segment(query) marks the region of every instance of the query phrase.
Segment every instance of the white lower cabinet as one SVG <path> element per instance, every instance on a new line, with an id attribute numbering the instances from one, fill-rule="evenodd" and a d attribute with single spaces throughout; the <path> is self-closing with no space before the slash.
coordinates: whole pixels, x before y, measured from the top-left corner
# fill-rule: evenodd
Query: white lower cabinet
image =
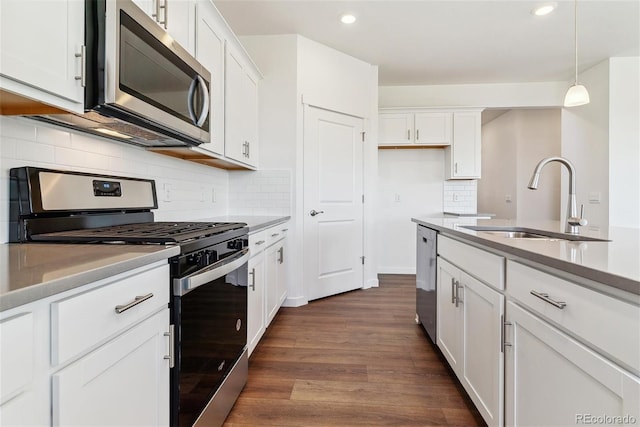
<path id="1" fill-rule="evenodd" d="M 165 334 L 169 320 L 169 310 L 165 309 L 142 322 L 101 347 L 53 375 L 52 381 L 53 391 L 53 425 L 65 426 L 78 425 L 131 426 L 153 426 L 169 424 L 169 360 L 163 358 L 163 354 L 169 354 L 169 343 Z"/>
<path id="2" fill-rule="evenodd" d="M 248 354 L 250 356 L 265 332 L 265 308 L 265 256 L 263 250 L 255 254 L 253 254 L 248 263 L 249 277 L 248 302 L 247 327 L 247 336 Z"/>
<path id="3" fill-rule="evenodd" d="M 477 408 L 489 426 L 499 426 L 503 424 L 503 360 L 500 330 L 504 313 L 504 299 L 503 295 L 467 274 L 456 266 L 438 256 L 437 278 L 437 344 Z"/>
<path id="4" fill-rule="evenodd" d="M 169 374 L 171 359 L 171 331 L 169 321 L 169 267 L 165 260 L 126 272 L 8 310 L 0 313 L 0 425 L 5 426 L 82 426 L 93 425 L 148 426 L 169 425 Z"/>
<path id="5" fill-rule="evenodd" d="M 538 317 L 509 301 L 507 305 L 507 342 L 511 345 L 506 347 L 506 424 L 510 426 L 573 426 L 583 424 L 621 425 L 634 425 L 640 421 L 640 379 L 626 372 Z M 628 337 L 635 341 L 639 337 Z"/>
<path id="6" fill-rule="evenodd" d="M 249 280 L 247 326 L 249 355 L 253 352 L 268 326 L 275 316 L 285 300 L 287 292 L 286 251 L 287 233 L 288 229 L 286 224 L 280 224 L 249 235 L 249 248 L 251 252 L 251 257 L 249 261 Z"/>

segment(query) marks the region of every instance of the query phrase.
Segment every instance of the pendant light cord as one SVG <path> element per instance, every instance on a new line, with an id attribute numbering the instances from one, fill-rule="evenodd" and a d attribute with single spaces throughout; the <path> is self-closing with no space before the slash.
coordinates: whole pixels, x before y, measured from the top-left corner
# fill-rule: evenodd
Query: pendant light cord
<path id="1" fill-rule="evenodd" d="M 578 50 L 577 29 L 577 0 L 574 0 L 574 36 L 575 58 L 575 83 L 573 84 L 577 85 L 578 83 Z"/>

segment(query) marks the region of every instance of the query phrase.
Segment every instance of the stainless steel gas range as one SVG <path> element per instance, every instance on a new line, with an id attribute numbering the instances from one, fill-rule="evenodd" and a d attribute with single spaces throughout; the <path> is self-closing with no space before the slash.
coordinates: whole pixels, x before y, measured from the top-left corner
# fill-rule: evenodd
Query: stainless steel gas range
<path id="1" fill-rule="evenodd" d="M 172 294 L 170 306 L 174 343 L 174 361 L 171 371 L 171 423 L 175 426 L 213 426 L 222 424 L 246 382 L 248 369 L 246 335 L 248 267 L 247 228 L 244 223 L 194 222 L 155 222 L 151 209 L 158 209 L 154 180 L 102 175 L 28 167 L 10 170 L 10 241 L 23 243 L 150 244 L 179 245 L 181 253 L 170 259 Z"/>

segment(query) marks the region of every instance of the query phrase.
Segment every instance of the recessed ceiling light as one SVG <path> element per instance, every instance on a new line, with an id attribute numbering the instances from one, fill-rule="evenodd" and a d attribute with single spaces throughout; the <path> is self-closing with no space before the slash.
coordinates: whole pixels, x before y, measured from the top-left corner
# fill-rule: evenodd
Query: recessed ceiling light
<path id="1" fill-rule="evenodd" d="M 347 24 L 351 24 L 355 22 L 356 21 L 356 17 L 354 15 L 350 14 L 343 14 L 340 19 L 342 23 Z"/>
<path id="2" fill-rule="evenodd" d="M 547 3 L 540 5 L 532 9 L 531 13 L 536 16 L 544 16 L 550 13 L 556 9 L 557 5 L 557 3 Z"/>

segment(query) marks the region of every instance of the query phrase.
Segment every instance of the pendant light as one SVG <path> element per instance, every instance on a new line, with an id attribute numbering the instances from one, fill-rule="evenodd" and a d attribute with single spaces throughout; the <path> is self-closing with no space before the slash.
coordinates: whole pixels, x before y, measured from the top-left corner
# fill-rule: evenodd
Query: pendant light
<path id="1" fill-rule="evenodd" d="M 588 104 L 590 101 L 588 92 L 585 86 L 578 83 L 578 53 L 577 30 L 577 0 L 574 0 L 574 36 L 575 58 L 575 78 L 574 83 L 568 90 L 565 96 L 564 103 L 564 107 L 573 107 Z"/>

